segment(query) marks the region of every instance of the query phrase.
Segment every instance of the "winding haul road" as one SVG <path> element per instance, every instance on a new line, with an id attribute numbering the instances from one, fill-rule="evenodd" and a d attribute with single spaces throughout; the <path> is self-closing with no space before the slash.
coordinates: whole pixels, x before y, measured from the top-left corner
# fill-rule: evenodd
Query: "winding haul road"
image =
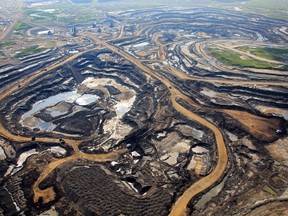
<path id="1" fill-rule="evenodd" d="M 227 166 L 228 162 L 228 158 L 227 151 L 223 136 L 220 130 L 214 125 L 203 118 L 188 110 L 179 104 L 176 100 L 178 98 L 184 99 L 188 103 L 193 106 L 199 106 L 194 103 L 182 93 L 173 86 L 168 80 L 161 76 L 157 74 L 149 68 L 142 64 L 141 60 L 139 60 L 111 45 L 106 42 L 94 37 L 87 35 L 91 39 L 123 57 L 135 65 L 148 75 L 155 78 L 159 80 L 169 89 L 170 93 L 170 99 L 172 102 L 174 108 L 179 112 L 190 119 L 197 122 L 210 129 L 214 134 L 216 142 L 218 155 L 218 159 L 217 164 L 215 168 L 211 173 L 195 183 L 188 188 L 184 193 L 177 201 L 173 207 L 170 216 L 181 216 L 186 214 L 186 209 L 188 204 L 193 197 L 209 188 L 219 180 L 223 176 Z"/>
<path id="2" fill-rule="evenodd" d="M 194 102 L 188 97 L 181 92 L 175 87 L 164 77 L 156 73 L 152 70 L 144 65 L 141 60 L 135 58 L 129 54 L 98 38 L 89 34 L 83 34 L 85 35 L 95 42 L 104 46 L 115 53 L 123 57 L 127 60 L 134 64 L 149 76 L 153 77 L 160 81 L 169 89 L 170 93 L 170 99 L 174 108 L 179 112 L 188 118 L 199 123 L 208 128 L 214 133 L 217 148 L 218 158 L 216 166 L 211 173 L 190 186 L 180 197 L 173 206 L 171 211 L 170 216 L 181 216 L 186 215 L 187 211 L 187 206 L 191 199 L 195 197 L 198 194 L 208 189 L 216 183 L 223 177 L 228 163 L 228 159 L 227 150 L 222 133 L 215 125 L 203 118 L 190 111 L 179 104 L 175 99 L 183 99 L 190 105 L 198 108 L 202 106 Z M 207 82 L 216 83 L 235 84 L 237 85 L 241 84 L 256 85 L 282 85 L 287 86 L 288 84 L 287 82 L 275 82 L 253 81 L 226 80 L 218 79 L 197 78 L 191 77 L 179 71 L 172 67 L 169 68 L 173 71 L 173 74 L 181 78 L 190 80 Z M 164 49 L 160 47 L 159 55 L 161 59 L 165 56 L 163 53 Z M 158 44 L 159 46 L 162 44 Z"/>
<path id="3" fill-rule="evenodd" d="M 88 37 L 129 61 L 139 68 L 149 77 L 153 77 L 162 82 L 170 92 L 170 99 L 174 108 L 179 112 L 188 118 L 199 123 L 208 128 L 214 133 L 217 148 L 218 158 L 217 163 L 213 171 L 209 174 L 190 186 L 178 199 L 172 208 L 169 216 L 182 216 L 187 214 L 187 206 L 191 199 L 200 193 L 208 189 L 223 177 L 228 163 L 228 159 L 227 150 L 222 133 L 215 125 L 185 108 L 179 104 L 176 100 L 181 99 L 185 100 L 189 105 L 200 108 L 200 105 L 195 103 L 189 98 L 172 85 L 168 79 L 152 70 L 143 64 L 141 60 L 135 58 L 123 51 L 96 37 L 91 34 L 83 34 Z M 101 162 L 113 161 L 120 155 L 127 151 L 123 149 L 105 154 L 93 155 L 86 154 L 80 151 L 78 147 L 82 141 L 65 139 L 66 143 L 73 148 L 73 154 L 68 157 L 54 160 L 45 167 L 37 180 L 33 185 L 34 199 L 35 204 L 41 197 L 44 204 L 54 200 L 56 194 L 51 186 L 43 190 L 39 189 L 39 184 L 44 180 L 60 165 L 77 159 L 83 159 Z M 28 85 L 40 76 L 61 66 L 88 52 L 98 49 L 98 48 L 87 50 L 71 56 L 63 61 L 31 75 L 27 77 L 21 82 L 20 88 L 18 82 L 11 86 L 6 86 L 2 89 L 7 89 L 0 96 L 0 102 L 18 90 Z M 182 79 L 207 82 L 237 85 L 241 84 L 254 85 L 267 85 L 288 86 L 288 82 L 275 82 L 253 81 L 229 80 L 206 78 L 201 78 L 191 77 L 179 71 L 171 66 L 168 67 L 171 73 Z M 8 139 L 19 142 L 29 142 L 32 138 L 15 135 L 6 130 L 0 122 L 0 134 Z M 0 41 L 5 40 L 21 17 L 20 10 L 23 4 L 23 0 L 20 0 L 17 7 L 20 15 L 14 21 L 0 36 Z M 165 61 L 165 52 L 163 44 L 158 43 L 159 34 L 154 37 L 154 42 L 158 45 L 160 50 L 159 54 L 161 61 Z M 37 138 L 37 141 L 44 142 L 57 142 L 60 140 L 53 138 Z M 233 49 L 233 51 L 262 61 L 265 59 Z M 209 58 L 200 46 L 197 46 L 198 51 L 209 60 Z M 124 37 L 124 32 L 125 24 L 123 24 L 120 30 L 119 38 Z M 282 32 L 287 34 L 286 28 L 282 28 Z M 219 47 L 227 49 L 227 47 L 217 44 Z M 270 63 L 283 63 L 269 60 Z M 145 29 L 145 28 L 138 32 L 139 36 Z"/>
<path id="4" fill-rule="evenodd" d="M 170 83 L 168 79 L 144 65 L 141 60 L 135 58 L 129 54 L 106 42 L 90 34 L 90 33 L 83 34 L 96 42 L 123 57 L 139 68 L 149 77 L 153 77 L 162 82 L 170 92 L 170 99 L 174 108 L 179 112 L 188 118 L 199 123 L 208 128 L 214 133 L 217 148 L 218 158 L 215 168 L 211 173 L 190 186 L 176 202 L 172 208 L 170 215 L 173 216 L 180 216 L 185 215 L 188 203 L 198 194 L 208 189 L 223 177 L 228 163 L 228 158 L 227 151 L 223 136 L 220 130 L 215 125 L 185 108 L 176 101 L 178 99 L 182 99 L 192 106 L 196 107 L 200 107 L 200 105 L 195 103 Z M 78 147 L 81 141 L 71 140 L 65 140 L 73 148 L 74 153 L 69 157 L 52 161 L 43 171 L 33 186 L 34 196 L 34 202 L 38 202 L 39 198 L 42 198 L 44 203 L 47 203 L 51 201 L 55 198 L 55 193 L 52 187 L 44 190 L 39 189 L 39 184 L 45 179 L 59 166 L 64 163 L 80 158 L 99 162 L 115 160 L 118 155 L 125 153 L 125 150 L 120 150 L 101 155 L 88 155 L 80 151 Z M 180 78 L 198 81 L 229 84 L 270 85 L 282 85 L 287 86 L 288 82 L 275 82 L 253 81 L 224 80 L 220 79 L 204 78 L 197 78 L 191 77 L 179 71 L 172 67 L 169 67 L 172 73 Z M 37 72 L 27 77 L 21 84 L 21 88 L 26 86 L 40 76 L 61 66 L 86 53 L 98 49 L 97 47 L 93 49 L 87 50 L 74 55 L 59 63 Z M 10 140 L 27 142 L 31 140 L 31 138 L 19 136 L 12 134 L 8 131 L 0 124 L 0 134 Z M 18 83 L 14 85 L 6 87 L 7 90 L 0 96 L 0 101 L 3 101 L 7 97 L 19 89 Z M 58 139 L 50 138 L 38 138 L 36 139 L 42 142 L 58 142 Z M 158 44 L 160 46 L 161 60 L 164 60 L 165 56 L 164 45 Z M 124 27 L 122 27 L 120 36 L 123 36 L 123 31 Z"/>
<path id="5" fill-rule="evenodd" d="M 57 159 L 48 164 L 48 166 L 44 168 L 36 182 L 33 184 L 34 200 L 35 204 L 42 197 L 43 203 L 47 203 L 54 200 L 55 196 L 55 193 L 52 186 L 43 190 L 39 189 L 39 184 L 45 179 L 59 166 L 65 163 L 78 159 L 84 159 L 92 161 L 101 162 L 108 162 L 116 159 L 119 155 L 124 154 L 127 150 L 122 149 L 104 154 L 90 155 L 92 154 L 86 154 L 80 151 L 78 147 L 83 140 L 79 140 L 65 139 L 66 143 L 73 148 L 73 153 L 71 156 L 61 159 Z M 78 57 L 88 52 L 99 49 L 100 48 L 94 48 L 92 49 L 83 51 L 69 57 L 63 61 L 47 68 L 39 71 L 27 77 L 21 82 L 21 87 L 18 86 L 18 82 L 11 86 L 6 86 L 7 91 L 0 95 L 0 103 L 6 98 L 16 91 L 28 85 L 40 76 L 57 68 L 63 65 L 68 63 Z M 20 136 L 13 134 L 4 128 L 0 122 L 0 135 L 9 139 L 10 140 L 18 142 L 27 142 L 31 141 L 31 137 L 26 137 Z M 44 137 L 36 139 L 40 142 L 51 143 L 55 143 L 59 142 L 59 139 L 53 138 L 47 138 Z"/>
<path id="6" fill-rule="evenodd" d="M 44 204 L 49 203 L 49 202 L 54 200 L 56 195 L 54 191 L 53 187 L 49 187 L 43 190 L 39 188 L 39 184 L 49 176 L 56 168 L 65 163 L 77 160 L 77 159 L 81 159 L 98 162 L 110 162 L 116 160 L 118 156 L 125 153 L 127 151 L 123 149 L 115 151 L 104 154 L 86 154 L 80 151 L 79 150 L 69 157 L 52 161 L 41 173 L 39 177 L 35 183 L 33 185 L 32 189 L 34 193 L 34 197 L 33 199 L 34 203 L 38 202 L 41 197 L 42 199 Z"/>
<path id="7" fill-rule="evenodd" d="M 208 128 L 214 133 L 217 148 L 218 158 L 217 164 L 214 170 L 208 175 L 190 186 L 176 202 L 172 208 L 170 215 L 173 216 L 181 216 L 186 214 L 187 205 L 194 196 L 208 189 L 223 177 L 228 163 L 227 151 L 222 133 L 216 126 L 208 121 L 185 108 L 178 103 L 175 99 L 182 99 L 192 106 L 200 108 L 200 105 L 195 103 L 175 87 L 164 77 L 156 73 L 142 63 L 142 61 L 133 57 L 127 53 L 90 34 L 83 34 L 93 40 L 97 43 L 102 45 L 121 56 L 135 65 L 139 68 L 149 77 L 153 77 L 161 81 L 170 91 L 170 99 L 174 108 L 179 112 L 188 118 L 199 123 Z M 115 160 L 119 155 L 125 153 L 125 150 L 120 150 L 101 155 L 88 155 L 80 151 L 78 147 L 81 141 L 73 140 L 64 140 L 73 148 L 74 153 L 69 157 L 52 161 L 43 171 L 33 186 L 34 198 L 34 202 L 38 202 L 39 198 L 42 198 L 44 203 L 47 203 L 55 199 L 55 193 L 52 187 L 43 190 L 39 189 L 39 184 L 45 179 L 60 165 L 80 158 L 99 162 Z M 170 67 L 171 72 L 175 75 L 181 78 L 199 81 L 218 83 L 236 84 L 271 85 L 287 85 L 287 82 L 270 82 L 238 81 L 230 80 L 193 78 L 179 71 L 174 68 Z M 21 88 L 27 85 L 40 76 L 63 65 L 88 52 L 99 49 L 99 48 L 89 49 L 71 56 L 63 61 L 33 74 L 25 79 L 21 84 Z M 31 138 L 19 136 L 12 134 L 8 131 L 0 124 L 0 134 L 11 140 L 27 142 L 31 140 Z M 19 89 L 18 83 L 11 87 L 0 96 L 0 101 L 3 101 L 7 97 Z M 38 141 L 45 142 L 58 142 L 58 139 L 50 138 L 37 138 Z"/>

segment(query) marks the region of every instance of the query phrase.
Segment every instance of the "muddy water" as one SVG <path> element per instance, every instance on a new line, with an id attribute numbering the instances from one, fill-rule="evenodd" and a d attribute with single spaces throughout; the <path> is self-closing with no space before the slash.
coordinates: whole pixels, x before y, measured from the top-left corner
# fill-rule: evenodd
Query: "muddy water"
<path id="1" fill-rule="evenodd" d="M 131 108 L 136 99 L 136 96 L 134 96 L 128 100 L 124 101 L 122 101 L 116 104 L 115 107 L 115 111 L 118 117 L 120 117 L 120 118 L 124 116 Z"/>
<path id="2" fill-rule="evenodd" d="M 54 106 L 61 102 L 65 102 L 71 104 L 75 102 L 77 104 L 83 106 L 89 105 L 97 101 L 100 97 L 96 95 L 90 94 L 82 94 L 84 95 L 78 94 L 76 90 L 72 91 L 58 94 L 37 102 L 32 106 L 32 109 L 22 115 L 21 118 L 20 123 L 24 126 L 32 128 L 37 128 L 41 130 L 42 131 L 52 131 L 58 126 L 50 122 L 46 122 L 39 118 L 34 117 L 34 115 L 44 109 L 48 108 L 49 107 L 53 107 L 48 109 L 47 109 L 52 117 L 56 117 L 67 114 L 68 110 L 58 110 L 58 108 Z"/>
<path id="3" fill-rule="evenodd" d="M 217 196 L 222 190 L 224 187 L 225 181 L 226 183 L 227 178 L 225 178 L 222 182 L 213 188 L 204 195 L 202 197 L 197 203 L 195 206 L 196 210 L 197 209 L 201 208 L 213 198 Z"/>
<path id="4" fill-rule="evenodd" d="M 33 105 L 31 110 L 22 115 L 21 120 L 23 120 L 29 117 L 43 109 L 47 107 L 53 106 L 62 101 L 64 101 L 72 103 L 80 97 L 82 96 L 75 91 L 71 91 L 69 92 L 61 93 L 50 97 L 43 100 L 37 102 Z"/>
<path id="5" fill-rule="evenodd" d="M 76 103 L 79 105 L 86 106 L 84 105 L 89 105 L 93 103 L 99 99 L 100 99 L 100 97 L 96 95 L 90 94 L 85 94 L 83 95 L 76 100 Z"/>
<path id="6" fill-rule="evenodd" d="M 35 154 L 37 154 L 39 153 L 35 150 L 37 149 L 32 149 L 30 150 L 25 152 L 20 155 L 18 159 L 16 167 L 13 167 L 13 171 L 12 171 L 11 175 L 13 175 L 18 172 L 23 168 L 23 165 L 29 157 Z M 13 164 L 12 166 L 14 166 Z"/>

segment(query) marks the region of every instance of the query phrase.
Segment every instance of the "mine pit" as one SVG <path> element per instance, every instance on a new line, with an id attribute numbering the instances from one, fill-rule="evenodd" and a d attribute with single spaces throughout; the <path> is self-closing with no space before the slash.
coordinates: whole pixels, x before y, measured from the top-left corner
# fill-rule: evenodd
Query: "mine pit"
<path id="1" fill-rule="evenodd" d="M 1 93 L 0 98 L 0 186 L 0 197 L 4 198 L 0 205 L 0 215 L 43 215 L 48 214 L 71 215 L 198 215 L 240 215 L 257 213 L 259 209 L 271 206 L 276 208 L 284 196 L 288 186 L 286 170 L 287 160 L 287 65 L 285 59 L 276 67 L 268 68 L 270 53 L 262 52 L 252 55 L 248 47 L 272 47 L 274 52 L 287 52 L 286 21 L 256 14 L 243 14 L 238 9 L 228 11 L 217 8 L 163 7 L 111 12 L 89 14 L 95 7 L 87 8 L 88 3 L 79 4 L 79 10 L 83 10 L 80 19 L 77 13 L 66 15 L 73 3 L 63 10 L 56 8 L 54 2 L 26 4 L 30 9 L 22 13 L 15 12 L 19 18 L 11 20 L 3 30 L 0 40 L 4 55 L 1 59 L 0 70 Z M 27 29 L 13 32 L 13 28 L 19 24 Z M 50 29 L 56 34 L 46 35 Z M 40 20 L 48 13 L 47 20 Z M 23 17 L 27 25 L 21 23 Z"/>

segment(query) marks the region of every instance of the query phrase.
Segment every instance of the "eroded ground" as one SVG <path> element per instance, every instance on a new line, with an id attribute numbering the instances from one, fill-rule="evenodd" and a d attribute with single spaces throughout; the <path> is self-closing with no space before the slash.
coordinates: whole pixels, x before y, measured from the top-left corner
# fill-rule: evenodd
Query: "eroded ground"
<path id="1" fill-rule="evenodd" d="M 272 211 L 285 215 L 288 197 L 287 164 L 287 100 L 288 96 L 287 63 L 284 58 L 273 59 L 252 53 L 251 48 L 273 47 L 278 50 L 287 50 L 287 22 L 255 15 L 207 8 L 181 9 L 158 8 L 152 10 L 131 11 L 107 14 L 95 22 L 79 24 L 72 37 L 65 29 L 64 24 L 57 24 L 52 35 L 40 36 L 36 33 L 52 26 L 40 26 L 30 21 L 33 29 L 21 31 L 26 36 L 23 43 L 30 47 L 32 39 L 43 46 L 43 40 L 57 41 L 52 47 L 20 57 L 8 53 L 8 48 L 3 49 L 5 56 L 1 61 L 0 72 L 1 95 L 0 112 L 0 134 L 1 184 L 0 193 L 5 201 L 0 203 L 1 215 L 14 215 L 22 213 L 26 215 L 52 214 L 67 215 L 255 215 L 270 215 Z M 237 64 L 233 65 L 225 54 L 233 56 Z"/>

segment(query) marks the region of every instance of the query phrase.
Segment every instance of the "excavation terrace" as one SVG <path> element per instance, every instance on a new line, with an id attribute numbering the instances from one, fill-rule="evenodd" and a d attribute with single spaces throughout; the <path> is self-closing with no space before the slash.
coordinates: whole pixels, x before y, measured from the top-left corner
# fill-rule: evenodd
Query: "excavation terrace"
<path id="1" fill-rule="evenodd" d="M 287 167 L 274 162 L 281 159 L 274 144 L 285 145 L 287 141 L 288 63 L 282 59 L 268 59 L 246 51 L 242 47 L 284 49 L 287 45 L 288 35 L 283 29 L 288 27 L 287 22 L 256 15 L 206 8 L 181 9 L 157 8 L 159 9 L 109 13 L 96 24 L 86 23 L 75 24 L 78 32 L 66 37 L 75 43 L 44 50 L 38 53 L 18 58 L 17 62 L 6 62 L 0 66 L 1 103 L 0 108 L 0 151 L 5 157 L 1 162 L 1 180 L 5 187 L 0 193 L 8 201 L 0 207 L 3 212 L 20 213 L 35 215 L 55 208 L 60 215 L 188 215 L 207 215 L 208 210 L 217 215 L 221 214 L 232 215 L 234 209 L 239 209 L 239 214 L 252 213 L 256 209 L 247 202 L 247 190 L 258 194 L 267 185 L 273 187 L 279 196 L 273 198 L 275 202 L 288 202 L 281 195 L 287 182 Z M 238 64 L 230 64 L 223 60 L 225 51 L 240 59 Z M 236 197 L 236 201 L 229 198 L 229 193 Z M 215 188 L 219 191 L 213 195 Z M 269 203 L 263 202 L 262 207 Z"/>

